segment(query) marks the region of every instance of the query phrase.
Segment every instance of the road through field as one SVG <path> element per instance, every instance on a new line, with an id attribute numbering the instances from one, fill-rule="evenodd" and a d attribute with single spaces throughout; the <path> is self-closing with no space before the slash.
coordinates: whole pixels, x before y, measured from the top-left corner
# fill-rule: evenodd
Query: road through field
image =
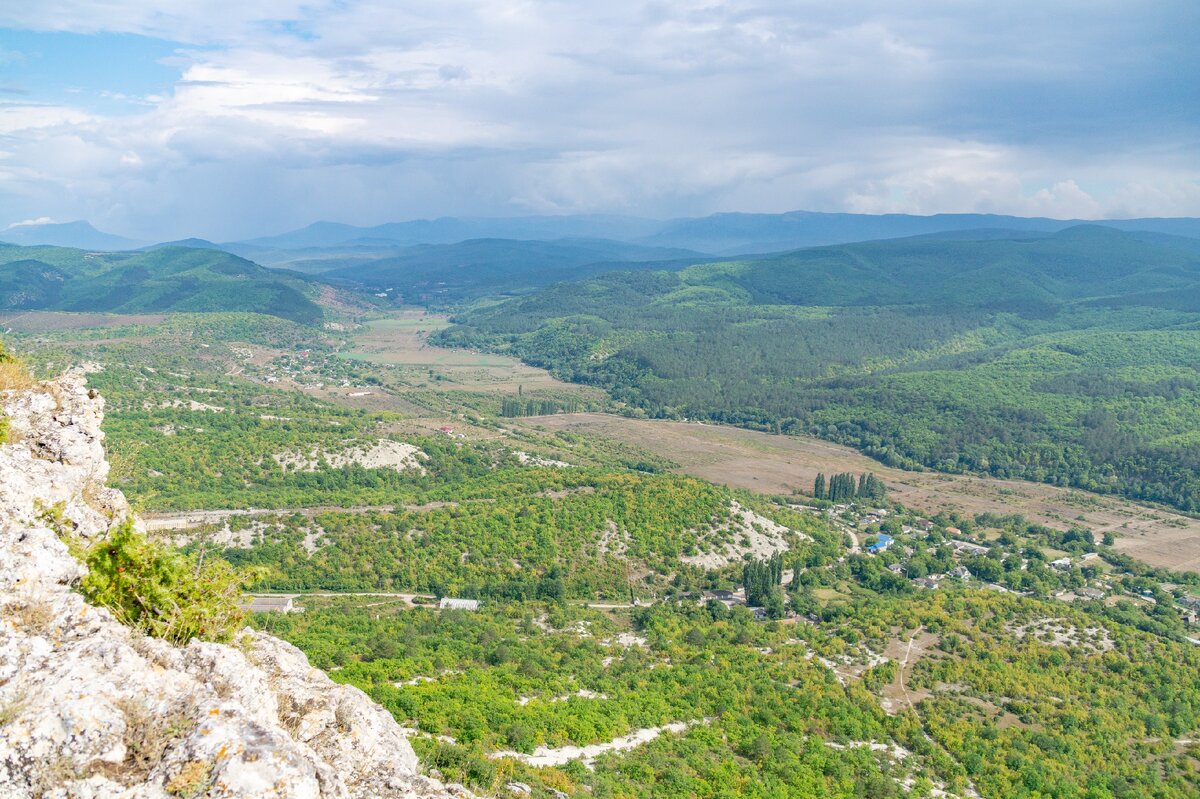
<path id="1" fill-rule="evenodd" d="M 814 438 L 775 435 L 720 425 L 658 420 L 640 420 L 605 414 L 586 413 L 536 417 L 521 420 L 521 424 L 552 431 L 565 430 L 599 435 L 640 447 L 678 464 L 677 470 L 716 482 L 767 494 L 810 492 L 816 473 L 873 472 L 887 484 L 891 498 L 928 515 L 943 510 L 964 513 L 1020 513 L 1029 519 L 1060 529 L 1081 525 L 1099 534 L 1111 531 L 1116 538 L 1115 548 L 1150 564 L 1175 569 L 1200 571 L 1200 520 L 1157 507 L 1151 507 L 1113 497 L 1036 483 L 932 472 L 911 472 L 885 466 L 854 450 Z"/>

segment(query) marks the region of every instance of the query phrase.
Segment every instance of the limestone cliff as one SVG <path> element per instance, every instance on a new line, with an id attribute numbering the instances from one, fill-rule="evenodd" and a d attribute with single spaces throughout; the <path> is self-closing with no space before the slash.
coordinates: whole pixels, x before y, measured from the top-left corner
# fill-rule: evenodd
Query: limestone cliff
<path id="1" fill-rule="evenodd" d="M 44 509 L 59 505 L 64 523 L 85 539 L 101 535 L 130 511 L 122 494 L 104 485 L 109 469 L 102 445 L 103 400 L 74 375 L 23 392 L 0 394 L 0 411 L 11 419 L 10 443 L 0 445 L 0 796 L 69 799 L 164 799 L 178 797 L 357 799 L 465 796 L 464 790 L 420 777 L 412 748 L 392 716 L 355 688 L 335 684 L 293 646 L 264 634 L 247 632 L 235 647 L 197 641 L 181 648 L 143 635 L 118 623 L 106 610 L 90 606 L 72 588 L 84 570 L 44 520 Z"/>

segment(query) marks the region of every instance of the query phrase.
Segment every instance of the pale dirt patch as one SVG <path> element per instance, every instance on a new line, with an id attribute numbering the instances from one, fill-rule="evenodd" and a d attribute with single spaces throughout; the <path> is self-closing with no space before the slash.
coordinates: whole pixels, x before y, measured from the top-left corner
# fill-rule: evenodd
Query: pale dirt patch
<path id="1" fill-rule="evenodd" d="M 866 670 L 886 662 L 890 659 L 885 655 L 864 648 L 828 657 L 821 656 L 811 649 L 806 649 L 803 657 L 807 660 L 816 660 L 832 672 L 839 683 L 845 687 L 851 679 L 858 680 Z"/>
<path id="2" fill-rule="evenodd" d="M 615 557 L 622 557 L 626 555 L 631 538 L 627 530 L 619 528 L 614 521 L 608 520 L 604 529 L 599 538 L 598 547 L 600 555 L 611 555 Z"/>
<path id="3" fill-rule="evenodd" d="M 308 451 L 291 450 L 275 453 L 271 456 L 284 471 L 316 472 L 322 462 L 328 463 L 334 469 L 357 463 L 365 468 L 389 468 L 396 471 L 417 470 L 424 474 L 425 470 L 420 461 L 429 457 L 415 445 L 386 439 L 380 439 L 372 445 L 357 444 L 337 452 L 330 452 L 318 446 L 311 447 Z"/>
<path id="4" fill-rule="evenodd" d="M 572 468 L 573 464 L 558 460 L 532 455 L 526 452 L 514 449 L 513 453 L 522 465 L 541 467 L 566 468 Z"/>
<path id="5" fill-rule="evenodd" d="M 525 706 L 532 702 L 537 701 L 549 703 L 558 703 L 565 702 L 574 697 L 583 699 L 596 700 L 605 700 L 609 698 L 606 694 L 593 692 L 586 689 L 581 689 L 570 694 L 559 695 L 546 698 L 538 696 L 522 696 L 517 699 L 517 704 L 521 706 Z"/>
<path id="6" fill-rule="evenodd" d="M 604 639 L 599 642 L 601 646 L 608 647 L 618 646 L 627 649 L 634 646 L 642 648 L 648 648 L 648 641 L 645 637 L 631 633 L 621 633 L 616 636 Z"/>
<path id="7" fill-rule="evenodd" d="M 579 638 L 590 638 L 594 636 L 591 630 L 591 622 L 584 620 L 577 621 L 560 630 L 555 628 L 549 624 L 546 616 L 541 616 L 532 620 L 533 625 L 547 633 L 570 633 Z"/>
<path id="8" fill-rule="evenodd" d="M 562 766 L 572 761 L 580 760 L 589 768 L 593 767 L 596 759 L 607 752 L 631 750 L 652 741 L 664 733 L 681 733 L 693 726 L 707 722 L 707 720 L 676 722 L 657 727 L 639 729 L 634 732 L 605 743 L 582 746 L 568 746 L 557 748 L 537 747 L 531 755 L 512 751 L 497 751 L 488 756 L 493 759 L 508 758 L 519 760 L 531 766 L 538 767 Z"/>
<path id="9" fill-rule="evenodd" d="M 680 560 L 685 563 L 707 569 L 721 568 L 731 563 L 741 562 L 747 554 L 758 560 L 767 559 L 779 552 L 785 552 L 790 548 L 786 537 L 790 534 L 803 538 L 808 538 L 767 518 L 733 500 L 730 504 L 730 520 L 709 533 L 704 533 L 705 537 L 723 533 L 731 534 L 733 540 L 724 544 L 721 550 L 694 555 L 681 556 Z"/>
<path id="10" fill-rule="evenodd" d="M 320 547 L 324 539 L 325 534 L 325 530 L 319 526 L 314 525 L 306 531 L 305 537 L 301 540 L 301 545 L 309 555 L 314 554 Z"/>
<path id="11" fill-rule="evenodd" d="M 254 518 L 235 530 L 230 522 L 234 515 L 230 514 L 218 519 L 222 526 L 208 531 L 197 532 L 194 526 L 163 524 L 156 524 L 156 520 L 144 521 L 147 531 L 156 533 L 176 546 L 183 546 L 198 541 L 229 549 L 249 549 L 262 536 L 274 532 L 281 532 L 285 529 L 280 523 Z M 327 531 L 310 520 L 308 526 L 300 529 L 305 533 L 301 545 L 309 555 L 318 551 Z"/>
<path id="12" fill-rule="evenodd" d="M 234 531 L 226 518 L 222 527 L 202 535 L 197 535 L 184 530 L 165 528 L 158 528 L 158 530 L 167 533 L 163 536 L 177 546 L 183 546 L 201 539 L 208 543 L 224 548 L 234 548 L 245 549 L 251 547 L 260 534 L 276 529 L 276 525 L 256 519 Z"/>
<path id="13" fill-rule="evenodd" d="M 854 741 L 842 743 L 828 741 L 824 744 L 830 748 L 841 750 L 855 748 L 866 748 L 874 752 L 886 753 L 892 759 L 898 761 L 906 759 L 911 755 L 910 751 L 896 743 L 885 743 L 874 741 Z"/>
<path id="14" fill-rule="evenodd" d="M 915 664 L 928 655 L 940 642 L 940 636 L 930 632 L 918 630 L 906 640 L 902 638 L 891 639 L 884 651 L 883 656 L 898 663 L 897 677 L 882 689 L 881 704 L 885 712 L 893 715 L 905 709 L 914 708 L 917 703 L 930 695 L 929 691 L 922 689 L 910 689 L 907 684 Z"/>
<path id="15" fill-rule="evenodd" d="M 1100 626 L 1080 628 L 1061 618 L 1045 618 L 1019 625 L 1010 623 L 1004 626 L 1018 641 L 1029 637 L 1049 646 L 1062 647 L 1077 647 L 1096 653 L 1111 651 L 1114 647 L 1114 643 L 1107 630 Z"/>
<path id="16" fill-rule="evenodd" d="M 143 410 L 160 409 L 178 409 L 185 408 L 191 411 L 204 411 L 218 413 L 228 412 L 228 409 L 220 406 L 189 400 L 172 399 L 161 402 L 156 405 L 149 401 L 143 401 L 142 406 Z"/>

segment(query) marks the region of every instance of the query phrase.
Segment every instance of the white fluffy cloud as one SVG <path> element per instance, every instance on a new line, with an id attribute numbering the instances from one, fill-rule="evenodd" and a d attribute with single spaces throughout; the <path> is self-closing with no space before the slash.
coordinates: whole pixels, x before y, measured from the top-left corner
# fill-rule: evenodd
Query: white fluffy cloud
<path id="1" fill-rule="evenodd" d="M 115 231 L 150 238 L 197 235 L 231 239 L 328 218 L 364 223 L 442 214 L 607 211 L 665 216 L 726 210 L 981 211 L 1073 217 L 1200 213 L 1200 169 L 1195 146 L 1200 119 L 1187 77 L 1199 63 L 1186 34 L 1198 17 L 1192 3 L 1114 3 L 1105 16 L 1083 3 L 995 5 L 939 0 L 903 12 L 886 2 L 651 2 L 570 3 L 563 0 L 450 0 L 434 4 L 400 4 L 375 0 L 135 2 L 131 0 L 47 0 L 0 7 L 0 26 L 26 30 L 137 34 L 179 43 L 170 61 L 179 76 L 169 91 L 140 96 L 134 109 L 117 114 L 89 102 L 24 96 L 0 102 L 0 219 L 85 217 Z"/>

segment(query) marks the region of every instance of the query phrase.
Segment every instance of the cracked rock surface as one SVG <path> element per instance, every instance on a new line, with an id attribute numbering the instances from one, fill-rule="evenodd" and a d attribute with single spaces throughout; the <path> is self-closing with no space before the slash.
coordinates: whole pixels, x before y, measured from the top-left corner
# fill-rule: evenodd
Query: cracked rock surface
<path id="1" fill-rule="evenodd" d="M 45 521 L 46 509 L 57 507 L 60 523 L 88 540 L 103 535 L 130 512 L 122 493 L 105 485 L 109 468 L 102 445 L 103 399 L 87 389 L 81 376 L 69 375 L 27 391 L 0 393 L 0 412 L 10 418 L 10 442 L 0 445 L 0 798 L 165 799 L 169 797 L 339 799 L 409 799 L 471 795 L 459 786 L 445 785 L 417 774 L 417 760 L 399 724 L 360 690 L 334 683 L 296 648 L 268 635 L 247 630 L 234 646 L 194 641 L 181 648 L 120 625 L 106 610 L 88 605 L 72 587 L 85 570 Z"/>

